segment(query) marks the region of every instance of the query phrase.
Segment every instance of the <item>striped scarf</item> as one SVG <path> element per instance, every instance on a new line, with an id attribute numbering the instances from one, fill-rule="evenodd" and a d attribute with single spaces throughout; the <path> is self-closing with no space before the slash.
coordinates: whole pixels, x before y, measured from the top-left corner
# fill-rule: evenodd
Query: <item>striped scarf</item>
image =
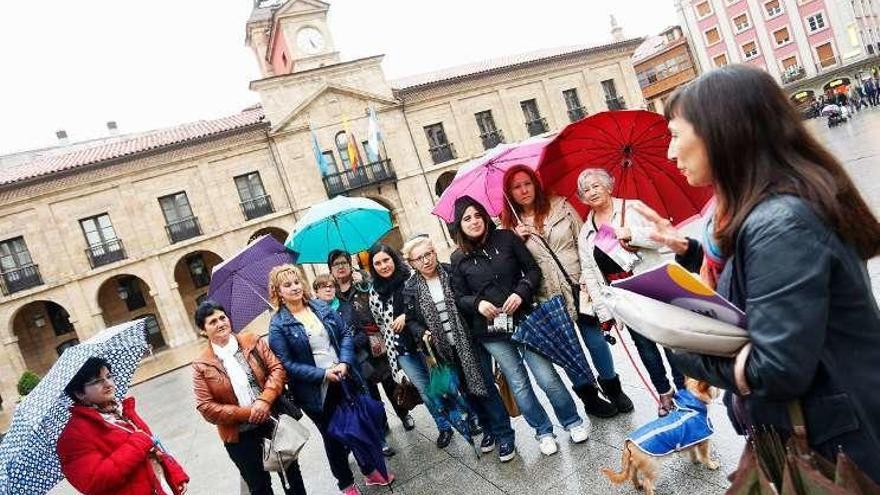
<path id="1" fill-rule="evenodd" d="M 709 215 L 709 219 L 704 227 L 702 244 L 704 255 L 703 263 L 700 270 L 700 275 L 703 281 L 712 288 L 716 288 L 719 277 L 725 266 L 727 261 L 718 245 L 714 235 L 715 213 L 714 211 Z"/>

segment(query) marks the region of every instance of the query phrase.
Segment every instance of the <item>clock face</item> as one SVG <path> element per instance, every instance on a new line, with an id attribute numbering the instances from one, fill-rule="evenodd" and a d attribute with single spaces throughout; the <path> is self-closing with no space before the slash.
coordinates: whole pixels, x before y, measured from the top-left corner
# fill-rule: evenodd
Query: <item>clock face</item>
<path id="1" fill-rule="evenodd" d="M 324 38 L 321 31 L 313 27 L 306 27 L 297 32 L 297 45 L 302 51 L 308 54 L 314 54 L 319 52 L 324 48 L 325 44 Z"/>

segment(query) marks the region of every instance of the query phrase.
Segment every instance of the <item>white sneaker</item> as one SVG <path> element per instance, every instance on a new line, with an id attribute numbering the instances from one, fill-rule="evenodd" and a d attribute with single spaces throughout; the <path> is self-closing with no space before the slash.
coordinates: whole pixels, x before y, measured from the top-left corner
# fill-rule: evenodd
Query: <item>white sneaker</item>
<path id="1" fill-rule="evenodd" d="M 572 443 L 578 444 L 583 442 L 587 440 L 590 432 L 589 426 L 587 422 L 578 426 L 573 427 L 569 429 L 569 433 Z"/>
<path id="2" fill-rule="evenodd" d="M 558 446 L 555 440 L 552 436 L 548 436 L 540 439 L 539 448 L 542 453 L 546 456 L 554 455 L 558 450 Z"/>

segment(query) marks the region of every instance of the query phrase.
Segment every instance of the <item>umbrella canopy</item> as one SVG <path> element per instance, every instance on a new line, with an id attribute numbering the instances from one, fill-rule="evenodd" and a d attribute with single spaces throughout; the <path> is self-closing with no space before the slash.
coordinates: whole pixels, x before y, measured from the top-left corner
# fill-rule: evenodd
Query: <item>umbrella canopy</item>
<path id="1" fill-rule="evenodd" d="M 841 108 L 837 105 L 833 104 L 831 104 L 824 106 L 821 112 L 821 116 L 826 116 L 832 114 L 836 114 L 841 112 Z"/>
<path id="2" fill-rule="evenodd" d="M 390 211 L 378 203 L 367 198 L 338 196 L 332 199 L 313 205 L 297 223 L 285 243 L 287 248 L 297 253 L 299 263 L 326 263 L 328 254 L 333 250 L 342 249 L 349 253 L 354 253 L 368 249 L 391 230 L 392 224 Z"/>
<path id="3" fill-rule="evenodd" d="M 546 138 L 533 138 L 514 145 L 500 144 L 490 150 L 487 154 L 468 163 L 460 168 L 453 180 L 441 196 L 432 213 L 442 218 L 448 223 L 454 221 L 454 203 L 460 196 L 470 196 L 485 206 L 490 215 L 497 216 L 501 213 L 504 205 L 503 182 L 504 173 L 513 166 L 520 164 L 536 168 L 545 146 L 551 141 Z"/>
<path id="4" fill-rule="evenodd" d="M 344 397 L 331 418 L 328 427 L 328 433 L 344 445 L 349 448 L 360 466 L 374 467 L 387 479 L 388 471 L 382 449 L 384 434 L 384 425 L 386 421 L 384 405 L 367 394 L 355 391 L 351 380 L 344 380 L 342 384 Z"/>
<path id="5" fill-rule="evenodd" d="M 432 348 L 430 341 L 425 338 L 425 343 L 430 355 L 428 362 L 430 368 L 429 375 L 429 382 L 424 392 L 437 411 L 445 417 L 453 427 L 474 449 L 478 458 L 480 457 L 480 449 L 476 447 L 471 429 L 471 420 L 474 414 L 461 391 L 461 386 L 458 372 L 450 365 L 438 362 Z"/>
<path id="6" fill-rule="evenodd" d="M 237 332 L 244 328 L 260 314 L 271 308 L 268 299 L 268 275 L 275 266 L 295 262 L 295 255 L 286 250 L 282 244 L 269 235 L 264 235 L 223 263 L 214 267 L 207 296 L 225 307 L 231 320 L 233 330 Z"/>
<path id="7" fill-rule="evenodd" d="M 594 379 L 588 362 L 576 335 L 576 331 L 566 308 L 563 296 L 559 294 L 537 306 L 520 324 L 514 332 L 512 338 L 546 357 L 555 363 L 565 368 L 575 382 L 592 382 Z M 573 379 L 578 376 L 578 380 Z"/>
<path id="8" fill-rule="evenodd" d="M 626 199 L 638 199 L 657 211 L 663 218 L 670 218 L 675 226 L 702 215 L 712 195 L 711 188 L 695 188 L 689 185 L 684 177 L 677 169 L 675 163 L 666 157 L 671 137 L 665 119 L 659 114 L 640 110 L 601 112 L 569 125 L 546 147 L 538 168 L 538 173 L 545 188 L 567 198 L 583 217 L 589 209 L 577 196 L 577 178 L 585 168 L 603 168 L 614 178 L 613 196 Z"/>
<path id="9" fill-rule="evenodd" d="M 67 349 L 33 391 L 28 394 L 15 411 L 10 429 L 0 445 L 0 494 L 43 495 L 53 488 L 63 477 L 56 449 L 57 440 L 70 418 L 70 407 L 72 403 L 63 390 L 89 357 L 100 357 L 109 362 L 116 377 L 117 399 L 122 400 L 135 371 L 147 348 L 145 320 L 141 319 L 106 329 L 84 342 Z"/>

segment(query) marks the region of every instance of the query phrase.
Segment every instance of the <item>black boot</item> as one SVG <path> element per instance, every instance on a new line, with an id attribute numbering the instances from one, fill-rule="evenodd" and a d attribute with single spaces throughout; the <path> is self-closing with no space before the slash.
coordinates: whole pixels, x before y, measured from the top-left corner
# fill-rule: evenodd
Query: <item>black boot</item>
<path id="1" fill-rule="evenodd" d="M 612 403 L 607 401 L 599 395 L 599 388 L 594 384 L 590 384 L 579 387 L 574 387 L 573 389 L 582 402 L 586 413 L 601 418 L 610 418 L 618 414 L 618 410 Z"/>
<path id="2" fill-rule="evenodd" d="M 613 378 L 608 380 L 599 379 L 598 381 L 603 392 L 615 406 L 619 412 L 626 413 L 634 410 L 634 405 L 630 399 L 622 390 L 619 375 L 617 375 Z"/>

